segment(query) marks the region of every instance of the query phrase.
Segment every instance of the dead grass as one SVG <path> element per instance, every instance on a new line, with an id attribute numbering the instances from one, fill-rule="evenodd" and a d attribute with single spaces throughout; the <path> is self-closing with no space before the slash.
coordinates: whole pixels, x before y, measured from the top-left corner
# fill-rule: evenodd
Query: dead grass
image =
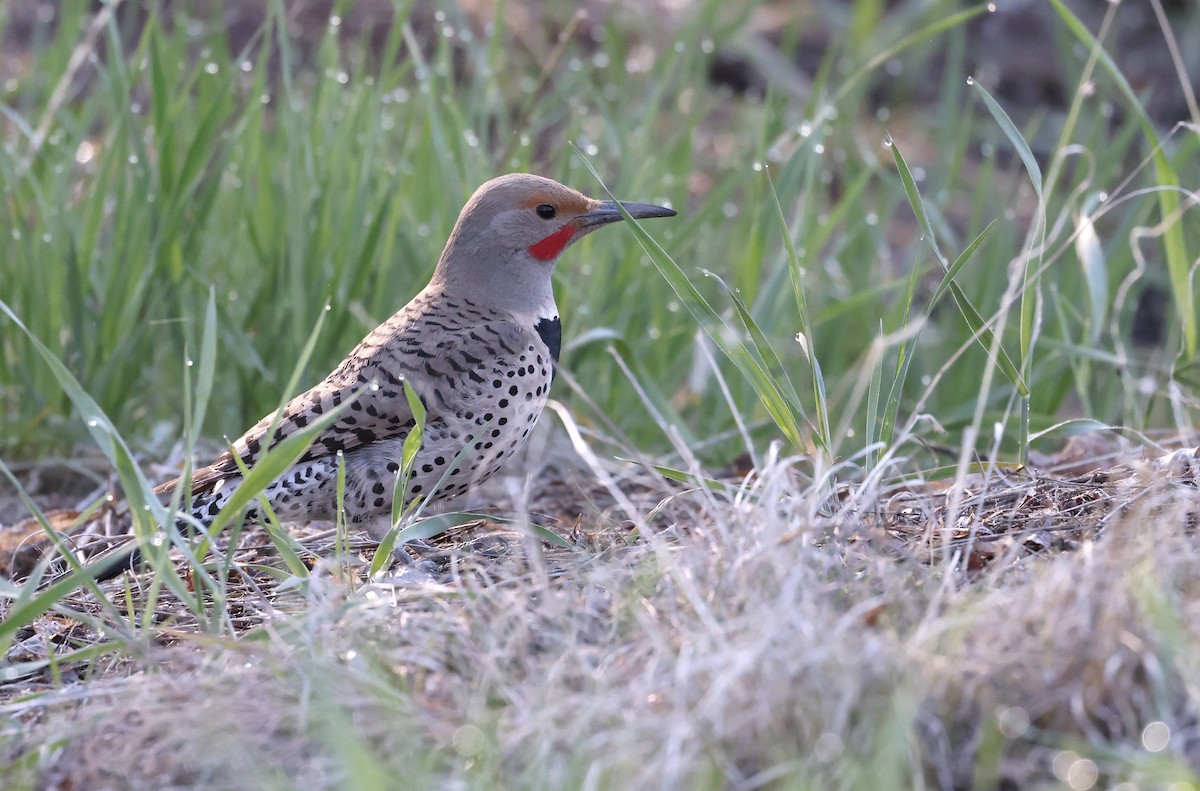
<path id="1" fill-rule="evenodd" d="M 196 635 L 181 621 L 141 645 L 141 651 L 66 668 L 58 683 L 29 677 L 4 691 L 3 761 L 38 787 L 395 787 L 537 787 L 1076 788 L 1197 784 L 1200 592 L 1193 512 L 1197 505 L 1193 456 L 1177 455 L 1166 466 L 1138 462 L 1102 482 L 1095 476 L 1025 477 L 1011 473 L 967 480 L 962 488 L 907 485 L 906 507 L 935 517 L 903 529 L 882 511 L 862 508 L 875 494 L 850 486 L 834 510 L 827 490 L 803 482 L 801 459 L 774 459 L 752 478 L 720 491 L 664 484 L 632 468 L 606 467 L 618 485 L 583 493 L 575 482 L 540 489 L 529 509 L 564 514 L 570 501 L 581 519 L 556 523 L 577 549 L 551 549 L 522 534 L 476 526 L 417 550 L 418 563 L 371 584 L 318 569 L 305 590 L 240 599 L 235 606 L 255 612 L 225 637 Z M 654 529 L 630 536 L 617 493 L 642 515 L 654 511 Z M 1048 526 L 1044 514 L 1054 496 L 1067 516 Z M 1008 535 L 1003 550 L 982 550 Z M 947 523 L 945 508 L 965 502 Z M 1045 546 L 1029 537 L 1060 536 Z"/>

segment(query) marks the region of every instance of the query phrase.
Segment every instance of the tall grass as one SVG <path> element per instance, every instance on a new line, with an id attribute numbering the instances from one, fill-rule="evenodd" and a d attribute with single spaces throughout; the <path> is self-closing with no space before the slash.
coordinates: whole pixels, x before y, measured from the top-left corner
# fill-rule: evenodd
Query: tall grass
<path id="1" fill-rule="evenodd" d="M 971 64 L 959 42 L 968 13 L 902 38 L 883 25 L 861 52 L 881 51 L 913 72 L 927 67 L 934 48 L 948 52 L 936 107 L 899 107 L 882 123 L 865 90 L 882 63 L 834 48 L 802 104 L 767 72 L 768 92 L 761 100 L 731 95 L 706 80 L 712 50 L 739 46 L 740 22 L 712 2 L 681 20 L 673 31 L 638 31 L 616 9 L 605 20 L 565 21 L 569 38 L 545 75 L 531 54 L 504 44 L 511 31 L 498 19 L 484 38 L 453 8 L 433 30 L 397 24 L 374 51 L 333 24 L 303 52 L 284 34 L 286 10 L 272 3 L 266 26 L 244 52 L 232 52 L 221 28 L 152 13 L 140 29 L 114 15 L 98 34 L 61 105 L 47 106 L 57 81 L 80 46 L 81 10 L 73 4 L 4 98 L 7 144 L 0 157 L 4 189 L 0 259 L 3 299 L 74 373 L 125 434 L 145 438 L 157 424 L 178 425 L 188 359 L 197 353 L 200 315 L 211 290 L 218 296 L 218 371 L 202 433 L 230 436 L 279 402 L 286 372 L 326 304 L 332 309 L 302 382 L 311 382 L 425 282 L 459 206 L 475 185 L 501 170 L 535 169 L 596 193 L 592 166 L 618 196 L 671 202 L 684 211 L 678 223 L 652 231 L 693 287 L 740 336 L 739 301 L 759 334 L 779 356 L 770 379 L 796 381 L 795 412 L 819 417 L 821 390 L 799 384 L 815 360 L 834 404 L 864 377 L 862 350 L 922 312 L 935 274 L 921 236 L 952 258 L 993 219 L 994 231 L 954 282 L 982 318 L 1003 315 L 1002 293 L 1022 300 L 1020 321 L 1003 323 L 997 351 L 970 347 L 971 325 L 940 309 L 911 352 L 896 408 L 905 413 L 917 400 L 946 427 L 1014 420 L 1004 444 L 1015 451 L 1022 443 L 1011 375 L 978 398 L 991 360 L 1015 359 L 1030 387 L 1026 420 L 1037 431 L 1082 403 L 1102 421 L 1153 425 L 1171 418 L 1158 398 L 1129 403 L 1128 377 L 1169 379 L 1177 347 L 1188 357 L 1192 306 L 1175 272 L 1199 245 L 1187 198 L 1169 185 L 1195 183 L 1195 135 L 1153 129 L 1109 59 L 1068 59 L 1095 90 L 1076 102 L 1052 149 L 1034 154 L 967 82 Z M 587 240 L 564 260 L 557 285 L 566 327 L 566 366 L 639 446 L 666 447 L 655 420 L 638 403 L 604 350 L 616 340 L 669 417 L 702 441 L 734 429 L 732 411 L 707 377 L 694 326 L 679 298 L 626 233 Z M 71 444 L 81 433 L 69 403 L 23 337 L 6 330 L 0 360 L 4 452 L 24 456 Z M 1136 254 L 1152 261 L 1145 279 L 1159 281 L 1168 263 L 1173 311 L 1163 347 L 1132 360 L 1122 346 L 1134 305 L 1118 287 L 1138 266 Z M 753 383 L 725 370 L 735 402 L 760 440 L 775 433 Z M 889 133 L 911 162 L 930 222 L 920 228 L 884 143 Z M 869 416 L 861 403 L 826 420 L 863 433 Z M 1027 189 L 1029 165 L 1050 165 L 1043 201 Z M 801 285 L 811 318 L 802 327 L 789 279 Z M 1008 271 L 1018 259 L 1033 264 L 1013 293 Z M 1150 242 L 1130 243 L 1135 229 L 1162 221 Z M 558 43 L 549 29 L 529 48 L 545 55 Z M 921 387 L 950 358 L 954 365 L 927 394 Z M 814 417 L 803 443 L 830 430 Z M 1094 226 L 1099 247 L 1071 241 Z M 49 112 L 49 132 L 39 146 L 33 131 Z M 1068 24 L 1065 43 L 1090 43 Z M 736 449 L 727 443 L 711 448 L 710 461 Z M 960 107 L 950 124 L 937 113 Z"/>

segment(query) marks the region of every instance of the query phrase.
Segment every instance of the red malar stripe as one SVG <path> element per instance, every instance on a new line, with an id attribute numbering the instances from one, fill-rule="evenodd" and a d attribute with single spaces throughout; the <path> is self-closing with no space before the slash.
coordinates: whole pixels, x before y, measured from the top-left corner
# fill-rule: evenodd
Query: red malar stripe
<path id="1" fill-rule="evenodd" d="M 558 257 L 576 233 L 576 228 L 569 224 L 528 248 L 529 253 L 535 258 L 542 261 L 550 261 Z"/>

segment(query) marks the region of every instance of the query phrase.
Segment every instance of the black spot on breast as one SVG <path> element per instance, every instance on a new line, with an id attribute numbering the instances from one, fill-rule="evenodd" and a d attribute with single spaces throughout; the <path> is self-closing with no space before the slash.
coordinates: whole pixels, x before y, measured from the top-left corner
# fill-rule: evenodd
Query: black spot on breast
<path id="1" fill-rule="evenodd" d="M 550 351 L 551 358 L 557 363 L 561 347 L 561 322 L 557 316 L 551 319 L 541 318 L 535 326 L 535 330 Z"/>

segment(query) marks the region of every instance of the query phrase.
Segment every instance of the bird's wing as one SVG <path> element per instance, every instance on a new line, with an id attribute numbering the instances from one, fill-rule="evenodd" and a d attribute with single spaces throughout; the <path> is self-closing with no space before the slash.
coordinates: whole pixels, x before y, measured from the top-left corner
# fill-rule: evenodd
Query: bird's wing
<path id="1" fill-rule="evenodd" d="M 241 475 L 238 459 L 250 468 L 266 451 L 348 400 L 353 399 L 332 424 L 318 433 L 300 461 L 312 460 L 384 440 L 403 437 L 416 425 L 402 386 L 407 379 L 427 407 L 430 422 L 436 421 L 439 410 L 453 409 L 459 393 L 483 383 L 486 362 L 494 353 L 489 348 L 517 350 L 530 334 L 507 317 L 478 309 L 430 310 L 429 300 L 446 301 L 440 297 L 419 297 L 367 336 L 322 383 L 288 401 L 277 418 L 275 412 L 261 419 L 212 464 L 193 472 L 192 493 L 206 492 L 224 480 Z M 177 480 L 160 486 L 159 491 L 171 491 Z M 273 421 L 276 425 L 269 444 L 266 440 Z"/>

